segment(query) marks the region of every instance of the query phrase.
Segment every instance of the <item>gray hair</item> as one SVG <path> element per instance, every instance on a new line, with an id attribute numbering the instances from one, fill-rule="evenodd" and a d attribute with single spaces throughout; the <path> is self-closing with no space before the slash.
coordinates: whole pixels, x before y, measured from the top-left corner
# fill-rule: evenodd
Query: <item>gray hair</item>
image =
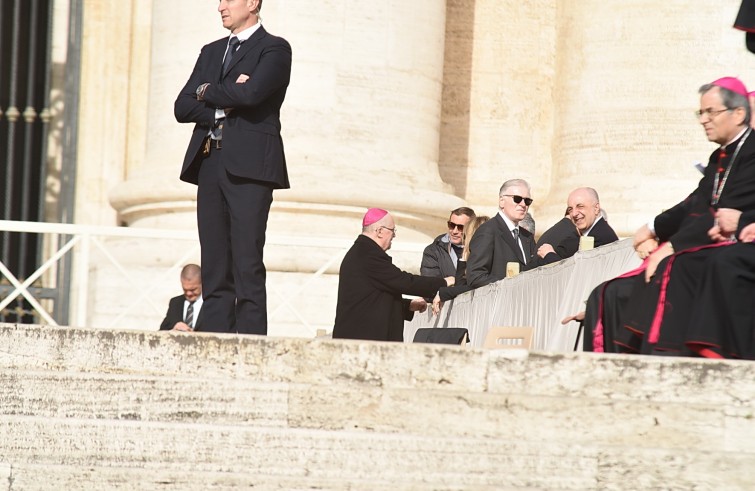
<path id="1" fill-rule="evenodd" d="M 522 220 L 518 224 L 520 227 L 525 229 L 533 235 L 535 235 L 535 221 L 531 214 L 527 212 Z"/>
<path id="2" fill-rule="evenodd" d="M 721 96 L 722 102 L 727 109 L 731 110 L 736 109 L 741 107 L 745 109 L 745 117 L 743 121 L 743 125 L 749 125 L 751 120 L 751 112 L 748 97 L 742 95 L 720 86 L 712 84 L 704 84 L 699 89 L 699 94 L 703 95 L 714 88 L 718 86 Z"/>
<path id="3" fill-rule="evenodd" d="M 511 179 L 504 182 L 501 187 L 499 191 L 499 197 L 503 196 L 508 189 L 517 186 L 521 186 L 526 187 L 529 194 L 531 194 L 531 189 L 529 184 L 526 180 L 522 179 Z"/>

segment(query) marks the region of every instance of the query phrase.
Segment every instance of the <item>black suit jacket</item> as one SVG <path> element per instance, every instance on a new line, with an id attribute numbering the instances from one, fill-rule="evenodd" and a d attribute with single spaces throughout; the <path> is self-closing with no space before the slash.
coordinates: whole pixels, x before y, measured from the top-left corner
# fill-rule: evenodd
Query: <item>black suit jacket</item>
<path id="1" fill-rule="evenodd" d="M 594 237 L 594 247 L 597 247 L 611 243 L 619 240 L 618 236 L 613 229 L 607 222 L 605 219 L 601 218 L 595 223 L 593 228 L 588 234 L 588 236 Z"/>
<path id="2" fill-rule="evenodd" d="M 402 294 L 433 297 L 440 287 L 447 286 L 443 278 L 418 276 L 402 271 L 392 263 L 392 259 L 369 237 L 360 235 L 345 256 L 340 267 L 337 306 L 333 334 L 333 338 L 365 339 L 383 341 L 403 341 L 404 320 L 412 320 L 413 312 L 409 311 L 409 300 L 402 299 Z"/>
<path id="3" fill-rule="evenodd" d="M 467 264 L 467 282 L 473 289 L 503 279 L 506 275 L 506 263 L 511 262 L 519 262 L 521 271 L 537 267 L 535 242 L 531 233 L 520 227 L 520 238 L 527 260 L 526 264 L 520 259 L 521 251 L 515 242 L 514 237 L 501 216 L 498 212 L 495 217 L 482 224 L 473 235 L 469 248 L 469 256 Z"/>
<path id="4" fill-rule="evenodd" d="M 720 149 L 715 150 L 711 155 L 703 176 L 695 190 L 684 200 L 656 217 L 654 221 L 655 231 L 660 241 L 670 241 L 676 251 L 711 243 L 707 233 L 714 223 L 714 216 L 716 208 L 731 208 L 746 212 L 755 210 L 755 132 L 751 132 L 742 146 L 724 187 L 720 200 L 716 206 L 711 206 L 711 198 L 714 182 L 714 177 L 717 172 Z M 739 140 L 728 145 L 726 149 L 727 157 L 723 159 L 724 166 L 731 160 Z"/>
<path id="5" fill-rule="evenodd" d="M 538 241 L 536 247 L 538 248 L 545 244 L 550 244 L 554 249 L 556 254 L 550 253 L 543 258 L 542 262 L 546 264 L 554 262 L 571 257 L 578 251 L 580 238 L 579 233 L 575 225 L 568 217 L 564 217 L 545 232 Z"/>
<path id="6" fill-rule="evenodd" d="M 183 294 L 170 299 L 168 309 L 164 318 L 160 326 L 160 330 L 172 330 L 176 323 L 184 321 L 183 313 L 183 309 L 185 298 Z M 196 318 L 194 330 L 201 330 L 201 326 L 203 309 L 200 309 L 198 317 Z"/>
<path id="7" fill-rule="evenodd" d="M 184 160 L 180 179 L 197 185 L 199 167 L 202 161 L 200 149 L 205 138 L 215 122 L 215 108 L 234 108 L 226 117 L 223 126 L 222 163 L 230 174 L 266 183 L 275 188 L 290 188 L 281 136 L 280 111 L 290 79 L 291 61 L 291 49 L 288 41 L 269 34 L 262 26 L 236 50 L 226 74 L 222 76 L 222 62 L 228 42 L 228 36 L 203 47 L 190 78 L 177 97 L 174 108 L 177 121 L 196 123 Z M 197 101 L 196 88 L 207 82 L 211 84 L 204 93 L 204 101 Z M 237 85 L 236 81 L 242 73 L 250 77 L 246 83 Z"/>

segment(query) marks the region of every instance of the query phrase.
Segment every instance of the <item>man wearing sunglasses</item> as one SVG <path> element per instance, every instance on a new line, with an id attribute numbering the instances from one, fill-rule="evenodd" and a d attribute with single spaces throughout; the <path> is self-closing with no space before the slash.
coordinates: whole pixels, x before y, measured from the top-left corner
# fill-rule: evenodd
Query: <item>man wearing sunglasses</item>
<path id="1" fill-rule="evenodd" d="M 536 248 L 533 234 L 518 225 L 524 218 L 532 202 L 530 187 L 524 179 L 513 179 L 504 182 L 499 191 L 499 213 L 480 226 L 469 245 L 470 253 L 467 265 L 467 280 L 471 287 L 476 288 L 503 279 L 506 275 L 507 262 L 518 262 L 521 270 L 530 269 L 536 265 Z"/>
<path id="2" fill-rule="evenodd" d="M 455 276 L 458 262 L 462 255 L 464 244 L 464 228 L 475 216 L 474 210 L 467 207 L 461 207 L 452 211 L 447 222 L 448 232 L 440 235 L 429 245 L 424 249 L 420 272 L 421 276 L 442 277 Z"/>

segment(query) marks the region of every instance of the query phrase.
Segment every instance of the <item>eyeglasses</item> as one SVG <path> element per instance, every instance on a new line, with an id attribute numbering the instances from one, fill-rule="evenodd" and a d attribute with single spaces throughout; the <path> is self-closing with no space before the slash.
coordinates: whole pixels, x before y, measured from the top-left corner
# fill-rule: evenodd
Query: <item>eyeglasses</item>
<path id="1" fill-rule="evenodd" d="M 732 110 L 730 108 L 726 108 L 719 110 L 711 110 L 709 107 L 708 109 L 695 111 L 695 116 L 699 119 L 706 115 L 709 120 L 715 119 L 714 117 L 724 112 Z"/>
<path id="2" fill-rule="evenodd" d="M 397 227 L 392 228 L 385 226 L 380 226 L 379 229 L 386 229 L 390 231 L 394 236 L 396 235 Z"/>
<path id="3" fill-rule="evenodd" d="M 464 225 L 462 224 L 455 223 L 449 220 L 447 223 L 448 229 L 452 231 L 457 228 L 462 233 L 464 229 Z"/>
<path id="4" fill-rule="evenodd" d="M 517 195 L 501 195 L 502 197 L 505 196 L 511 197 L 514 202 L 514 203 L 518 204 L 524 201 L 525 205 L 525 206 L 529 207 L 532 204 L 533 200 L 532 198 L 527 198 Z"/>

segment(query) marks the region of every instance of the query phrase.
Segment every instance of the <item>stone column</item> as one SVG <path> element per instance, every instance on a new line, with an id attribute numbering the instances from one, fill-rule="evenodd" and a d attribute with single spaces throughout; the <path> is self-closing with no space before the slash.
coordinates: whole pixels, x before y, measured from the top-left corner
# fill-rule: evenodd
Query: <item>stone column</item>
<path id="1" fill-rule="evenodd" d="M 460 196 L 464 197 L 479 214 L 497 213 L 497 199 L 499 187 L 506 179 L 525 178 L 532 184 L 535 200 L 534 213 L 545 199 L 550 186 L 553 104 L 552 93 L 555 62 L 554 49 L 556 3 L 551 0 L 449 0 L 444 81 L 440 171 L 444 180 L 452 184 Z"/>
<path id="2" fill-rule="evenodd" d="M 213 5 L 197 0 L 181 2 L 181 8 L 170 2 L 151 2 L 142 6 L 141 15 L 148 20 L 140 36 L 136 36 L 141 42 L 133 47 L 131 77 L 134 81 L 129 110 L 129 141 L 127 167 L 124 180 L 110 192 L 110 203 L 118 211 L 121 221 L 133 226 L 179 228 L 196 228 L 196 187 L 178 180 L 185 151 L 193 126 L 177 124 L 173 115 L 173 103 L 189 76 L 202 46 L 227 34 Z M 166 29 L 164 19 L 170 19 L 171 24 L 181 29 Z"/>
<path id="3" fill-rule="evenodd" d="M 463 202 L 451 194 L 452 188 L 441 181 L 438 169 L 439 135 L 445 28 L 445 2 L 433 0 L 371 2 L 361 1 L 319 2 L 314 15 L 277 2 L 263 5 L 263 18 L 270 30 L 289 39 L 295 52 L 292 80 L 282 116 L 292 189 L 277 193 L 270 228 L 282 231 L 298 230 L 311 235 L 322 234 L 323 223 L 330 224 L 329 234 L 350 237 L 358 233 L 358 219 L 368 206 L 386 207 L 396 215 L 401 229 L 400 240 L 427 240 L 439 233 L 438 226 L 451 210 Z"/>
<path id="4" fill-rule="evenodd" d="M 449 211 L 463 202 L 451 193 L 452 188 L 441 181 L 438 169 L 439 136 L 445 17 L 445 2 L 392 0 L 382 3 L 346 1 L 318 3 L 316 17 L 310 9 L 277 2 L 263 3 L 263 23 L 269 32 L 288 38 L 294 51 L 292 78 L 281 119 L 292 190 L 276 191 L 268 232 L 299 236 L 354 237 L 359 231 L 359 218 L 369 206 L 385 207 L 396 214 L 403 240 L 430 240 Z M 160 1 L 153 4 L 153 19 L 170 17 L 182 30 L 166 30 L 157 21 L 153 25 L 151 62 L 144 159 L 129 166 L 127 180 L 111 193 L 111 200 L 124 221 L 132 225 L 194 227 L 195 189 L 177 181 L 180 167 L 192 127 L 174 122 L 172 103 L 190 73 L 201 45 L 225 35 L 218 14 L 201 1 L 194 0 L 177 10 Z M 312 253 L 292 255 L 290 251 L 266 250 L 266 261 L 271 268 L 306 270 L 320 265 L 308 260 Z"/>
<path id="5" fill-rule="evenodd" d="M 612 225 L 620 235 L 631 235 L 636 228 L 664 209 L 670 207 L 694 189 L 701 175 L 692 167 L 695 161 L 705 161 L 716 146 L 708 142 L 693 113 L 699 106 L 698 86 L 725 75 L 739 76 L 755 87 L 752 55 L 745 51 L 742 33 L 731 28 L 739 4 L 737 0 L 696 3 L 692 9 L 689 4 L 651 0 L 618 3 L 595 0 L 568 0 L 558 3 L 557 85 L 555 91 L 554 166 L 553 185 L 548 204 L 541 210 L 551 224 L 562 214 L 568 192 L 579 186 L 588 185 L 597 188 Z"/>

